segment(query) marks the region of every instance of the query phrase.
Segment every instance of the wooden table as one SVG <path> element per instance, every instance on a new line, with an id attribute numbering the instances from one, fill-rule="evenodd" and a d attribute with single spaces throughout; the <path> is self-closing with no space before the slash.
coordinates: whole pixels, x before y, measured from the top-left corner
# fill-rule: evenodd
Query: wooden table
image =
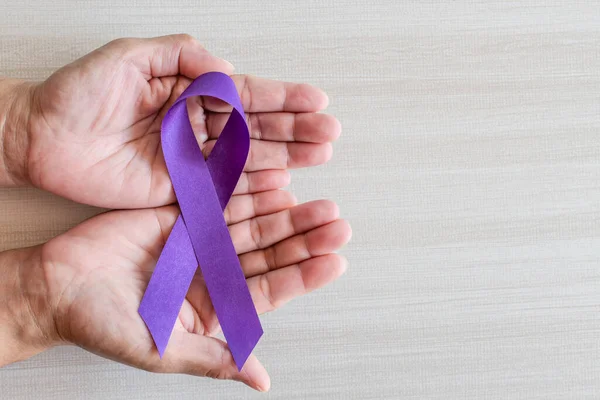
<path id="1" fill-rule="evenodd" d="M 107 361 L 75 348 L 59 348 L 0 370 L 1 399 L 216 399 L 247 398 L 306 399 L 600 399 L 600 5 L 595 1 L 378 1 L 228 2 L 107 0 L 93 3 L 71 0 L 45 2 L 5 0 L 0 5 L 0 75 L 38 79 L 113 38 L 187 32 L 199 38 L 209 50 L 232 61 L 238 72 L 316 84 L 326 89 L 332 101 L 328 111 L 340 118 L 344 128 L 332 161 L 324 167 L 294 173 L 292 189 L 301 200 L 332 198 L 355 229 L 352 243 L 342 251 L 351 260 L 348 274 L 334 285 L 295 302 L 262 320 L 267 333 L 256 351 L 272 375 L 273 385 L 270 395 L 255 394 L 239 384 L 182 376 L 154 375 Z M 30 189 L 0 190 L 0 249 L 40 244 L 98 211 Z"/>

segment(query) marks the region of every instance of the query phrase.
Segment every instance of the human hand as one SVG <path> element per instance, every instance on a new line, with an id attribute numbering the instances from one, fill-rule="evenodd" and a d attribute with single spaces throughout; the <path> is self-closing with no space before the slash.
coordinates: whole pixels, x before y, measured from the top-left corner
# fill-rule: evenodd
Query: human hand
<path id="1" fill-rule="evenodd" d="M 31 106 L 28 111 L 26 143 L 11 148 L 16 149 L 10 158 L 15 181 L 21 180 L 69 199 L 96 206 L 115 208 L 134 208 L 155 207 L 173 203 L 175 198 L 160 146 L 160 130 L 162 119 L 169 107 L 194 78 L 208 71 L 232 72 L 231 65 L 207 52 L 196 40 L 185 34 L 148 39 L 121 39 L 111 42 L 56 72 L 43 83 L 27 87 Z M 278 82 L 242 75 L 232 77 L 238 87 L 253 137 L 249 156 L 242 182 L 280 182 L 288 180 L 284 169 L 316 165 L 326 162 L 331 156 L 331 142 L 340 134 L 340 125 L 334 117 L 316 113 L 327 105 L 327 97 L 321 90 L 307 85 Z M 205 98 L 188 102 L 191 123 L 206 156 L 228 117 L 229 109 L 215 99 Z"/>
<path id="2" fill-rule="evenodd" d="M 95 217 L 43 245 L 34 259 L 39 260 L 41 268 L 22 267 L 23 280 L 35 286 L 25 292 L 36 295 L 28 301 L 37 312 L 37 325 L 44 327 L 44 336 L 50 342 L 60 344 L 72 343 L 101 356 L 150 371 L 182 373 L 241 381 L 258 390 L 268 390 L 270 383 L 269 376 L 255 356 L 250 357 L 239 373 L 226 344 L 214 336 L 220 329 L 200 272 L 195 276 L 183 305 L 164 356 L 160 359 L 151 337 L 137 310 L 162 248 L 179 213 L 175 205 L 161 208 L 110 212 Z M 338 206 L 328 201 L 316 201 L 294 207 L 295 198 L 286 191 L 275 190 L 256 194 L 233 196 L 225 212 L 229 230 L 258 313 L 262 314 L 278 308 L 288 301 L 329 283 L 339 277 L 346 268 L 345 259 L 332 253 L 348 241 L 351 233 L 348 223 L 338 219 Z"/>

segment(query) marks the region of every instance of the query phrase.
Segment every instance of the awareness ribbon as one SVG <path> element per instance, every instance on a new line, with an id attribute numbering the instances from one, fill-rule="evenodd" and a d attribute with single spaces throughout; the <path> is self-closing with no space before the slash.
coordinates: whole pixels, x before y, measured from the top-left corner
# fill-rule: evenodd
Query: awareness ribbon
<path id="1" fill-rule="evenodd" d="M 241 369 L 263 333 L 251 296 L 224 218 L 223 213 L 242 172 L 248 155 L 250 144 L 249 132 L 244 113 L 235 85 L 229 76 L 218 72 L 209 72 L 195 79 L 168 111 L 163 120 L 161 130 L 161 141 L 165 160 L 181 212 L 165 244 L 140 305 L 139 312 L 150 332 L 162 358 L 180 310 L 196 270 L 199 265 L 220 325 L 237 367 Z M 198 145 L 190 122 L 185 100 L 193 96 L 211 96 L 232 105 L 233 110 L 206 162 Z"/>

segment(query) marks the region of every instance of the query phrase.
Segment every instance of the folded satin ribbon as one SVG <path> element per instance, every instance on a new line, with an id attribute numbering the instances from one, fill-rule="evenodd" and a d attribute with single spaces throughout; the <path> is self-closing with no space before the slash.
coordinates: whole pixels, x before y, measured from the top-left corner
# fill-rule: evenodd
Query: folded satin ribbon
<path id="1" fill-rule="evenodd" d="M 263 333 L 252 299 L 223 215 L 223 211 L 232 194 L 242 172 L 248 155 L 250 144 L 249 132 L 241 102 L 234 84 L 229 76 L 216 72 L 210 72 L 195 79 L 168 111 L 162 123 L 161 139 L 164 156 L 181 212 L 160 256 L 139 308 L 139 313 L 149 329 L 161 357 L 164 353 L 180 310 L 196 270 L 199 265 L 223 333 L 239 370 L 244 364 Z M 187 110 L 186 99 L 193 96 L 211 96 L 230 104 L 234 108 L 206 162 L 194 135 Z"/>

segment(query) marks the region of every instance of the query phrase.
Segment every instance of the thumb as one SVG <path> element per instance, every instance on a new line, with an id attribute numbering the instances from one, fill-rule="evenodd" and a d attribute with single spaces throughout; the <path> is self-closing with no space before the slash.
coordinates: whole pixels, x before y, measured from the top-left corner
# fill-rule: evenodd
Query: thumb
<path id="1" fill-rule="evenodd" d="M 152 38 L 138 39 L 129 38 L 116 40 L 107 44 L 107 47 L 116 47 L 117 51 L 139 68 L 148 78 L 157 77 L 182 75 L 194 79 L 205 72 L 218 71 L 231 75 L 234 69 L 232 64 L 225 60 L 211 54 L 192 36 L 185 34 L 178 34 Z"/>
<path id="2" fill-rule="evenodd" d="M 226 343 L 218 339 L 182 331 L 174 331 L 171 338 L 166 352 L 161 362 L 168 372 L 181 373 L 198 376 L 203 376 L 218 379 L 233 380 L 242 382 L 256 390 L 263 392 L 268 391 L 270 387 L 270 379 L 268 373 L 257 358 L 253 354 L 249 357 L 241 371 L 238 371 L 230 351 Z"/>

